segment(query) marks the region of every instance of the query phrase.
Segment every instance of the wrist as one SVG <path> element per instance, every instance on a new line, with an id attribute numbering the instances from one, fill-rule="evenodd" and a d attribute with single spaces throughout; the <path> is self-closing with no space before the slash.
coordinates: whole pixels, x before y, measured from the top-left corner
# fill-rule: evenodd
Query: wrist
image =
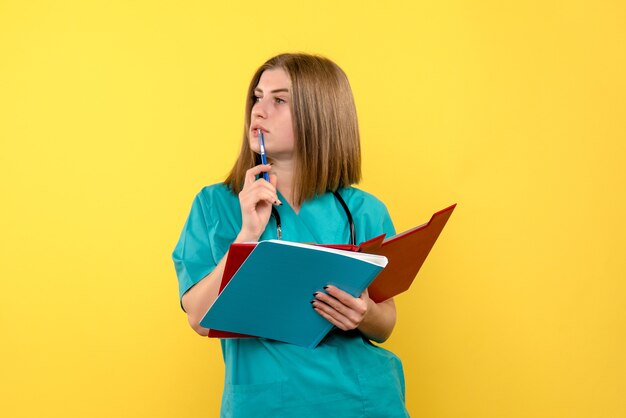
<path id="1" fill-rule="evenodd" d="M 260 239 L 260 235 L 255 234 L 247 232 L 243 230 L 239 232 L 239 233 L 235 239 L 234 243 L 249 242 L 256 242 Z"/>
<path id="2" fill-rule="evenodd" d="M 361 320 L 361 324 L 365 324 L 367 327 L 367 325 L 371 320 L 377 316 L 377 312 L 379 308 L 376 303 L 372 300 L 368 298 L 367 297 L 367 302 L 368 306 L 362 321 Z"/>

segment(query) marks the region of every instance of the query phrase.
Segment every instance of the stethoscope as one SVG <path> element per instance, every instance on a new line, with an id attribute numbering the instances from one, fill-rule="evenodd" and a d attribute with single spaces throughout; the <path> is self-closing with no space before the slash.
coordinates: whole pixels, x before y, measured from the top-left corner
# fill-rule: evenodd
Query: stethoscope
<path id="1" fill-rule="evenodd" d="M 345 212 L 348 219 L 350 231 L 350 245 L 356 245 L 356 241 L 355 228 L 352 216 L 350 211 L 347 205 L 344 200 L 338 192 L 337 190 L 332 192 L 343 208 Z M 280 216 L 276 208 L 272 206 L 272 215 L 275 219 L 277 232 L 277 238 L 280 240 L 282 237 L 281 221 Z"/>

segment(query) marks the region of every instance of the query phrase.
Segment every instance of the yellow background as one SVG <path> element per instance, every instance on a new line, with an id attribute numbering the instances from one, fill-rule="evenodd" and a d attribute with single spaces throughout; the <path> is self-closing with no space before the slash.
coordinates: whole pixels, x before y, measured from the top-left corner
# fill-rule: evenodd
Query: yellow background
<path id="1" fill-rule="evenodd" d="M 270 56 L 286 50 L 325 54 L 341 65 L 350 77 L 357 103 L 363 141 L 364 179 L 360 186 L 385 200 L 399 231 L 426 221 L 433 212 L 456 201 L 458 207 L 411 290 L 397 298 L 399 323 L 387 346 L 404 360 L 408 408 L 415 417 L 626 417 L 626 192 L 626 7 L 624 1 L 510 2 L 495 1 L 317 1 L 305 6 L 296 2 L 112 1 L 0 1 L 0 340 L 0 417 L 201 417 L 218 415 L 223 368 L 218 342 L 196 337 L 178 306 L 176 280 L 170 256 L 194 196 L 202 186 L 222 180 L 239 150 L 245 90 L 254 69 Z"/>

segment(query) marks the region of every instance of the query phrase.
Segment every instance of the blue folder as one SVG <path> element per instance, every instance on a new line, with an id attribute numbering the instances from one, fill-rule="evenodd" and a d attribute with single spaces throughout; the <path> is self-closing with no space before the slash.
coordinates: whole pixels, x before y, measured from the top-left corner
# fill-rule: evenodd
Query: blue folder
<path id="1" fill-rule="evenodd" d="M 269 240 L 259 243 L 231 279 L 200 322 L 202 327 L 272 339 L 311 348 L 315 347 L 334 326 L 314 311 L 310 303 L 315 292 L 324 292 L 324 286 L 331 284 L 355 296 L 359 296 L 387 264 L 387 259 L 382 256 L 338 250 L 284 241 Z"/>

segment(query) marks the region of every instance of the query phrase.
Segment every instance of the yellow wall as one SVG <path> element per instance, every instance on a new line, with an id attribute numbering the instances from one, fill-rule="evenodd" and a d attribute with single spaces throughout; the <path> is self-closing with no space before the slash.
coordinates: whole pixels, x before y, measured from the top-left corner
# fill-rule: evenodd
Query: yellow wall
<path id="1" fill-rule="evenodd" d="M 268 57 L 285 50 L 324 53 L 345 68 L 354 88 L 362 130 L 365 178 L 360 186 L 384 199 L 400 231 L 427 220 L 432 212 L 457 201 L 459 206 L 410 292 L 398 297 L 399 324 L 387 346 L 404 359 L 409 410 L 415 417 L 626 417 L 626 192 L 626 7 L 624 1 L 512 2 L 355 1 L 350 3 L 324 0 L 298 7 L 294 1 L 229 5 L 200 1 L 1 1 L 0 6 L 0 383 L 0 417 L 201 417 L 217 415 L 223 371 L 218 342 L 196 337 L 178 306 L 176 281 L 170 255 L 196 191 L 223 178 L 234 158 L 241 138 L 244 92 L 253 70 Z"/>

